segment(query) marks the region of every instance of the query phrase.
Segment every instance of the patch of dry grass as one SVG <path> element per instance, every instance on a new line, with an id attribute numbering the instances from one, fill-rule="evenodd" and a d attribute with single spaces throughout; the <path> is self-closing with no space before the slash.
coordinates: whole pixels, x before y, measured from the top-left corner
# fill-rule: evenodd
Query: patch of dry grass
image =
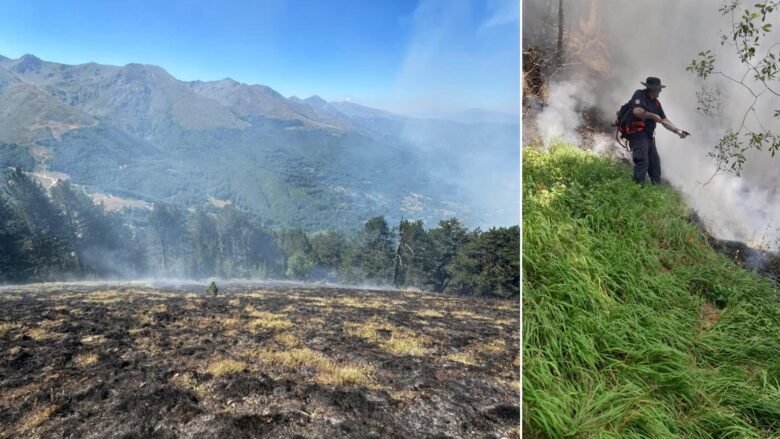
<path id="1" fill-rule="evenodd" d="M 494 321 L 493 323 L 498 326 L 512 326 L 520 328 L 519 327 L 520 323 L 519 318 L 514 318 L 502 319 Z"/>
<path id="2" fill-rule="evenodd" d="M 425 309 L 425 310 L 417 312 L 417 316 L 425 318 L 443 318 L 444 314 L 441 312 L 435 310 L 429 309 Z"/>
<path id="3" fill-rule="evenodd" d="M 197 310 L 198 307 L 197 306 L 195 302 L 191 300 L 188 300 L 183 307 L 183 309 L 191 311 Z"/>
<path id="4" fill-rule="evenodd" d="M 387 304 L 382 300 L 375 298 L 351 297 L 338 297 L 328 304 L 344 307 L 348 307 L 360 309 L 383 309 Z"/>
<path id="5" fill-rule="evenodd" d="M 482 343 L 477 345 L 475 349 L 482 352 L 497 353 L 502 352 L 506 350 L 506 343 L 504 339 L 497 339 L 489 343 Z"/>
<path id="6" fill-rule="evenodd" d="M 295 334 L 291 333 L 283 333 L 275 336 L 274 339 L 275 340 L 282 345 L 289 348 L 301 345 L 301 340 L 299 336 Z"/>
<path id="7" fill-rule="evenodd" d="M 43 384 L 42 382 L 38 381 L 36 382 L 29 383 L 22 386 L 11 388 L 5 388 L 3 392 L 0 395 L 0 407 L 11 407 L 15 405 L 19 399 L 34 394 L 39 391 Z M 2 434 L 1 430 L 0 434 Z"/>
<path id="8" fill-rule="evenodd" d="M 222 359 L 213 361 L 208 365 L 207 369 L 209 373 L 216 377 L 244 372 L 248 367 L 247 363 L 241 361 L 230 359 Z"/>
<path id="9" fill-rule="evenodd" d="M 12 330 L 17 329 L 21 327 L 21 325 L 17 323 L 5 322 L 4 323 L 0 323 L 0 337 L 4 336 L 6 333 Z"/>
<path id="10" fill-rule="evenodd" d="M 251 318 L 247 326 L 252 329 L 261 329 L 282 330 L 291 328 L 294 324 L 284 315 L 258 310 L 251 306 L 247 306 L 246 309 L 247 313 Z"/>
<path id="11" fill-rule="evenodd" d="M 213 394 L 213 388 L 207 383 L 199 383 L 191 372 L 185 372 L 180 374 L 178 373 L 173 376 L 170 380 L 172 384 L 182 389 L 192 391 L 200 398 L 205 398 Z"/>
<path id="12" fill-rule="evenodd" d="M 445 357 L 445 360 L 459 363 L 469 365 L 476 365 L 477 361 L 476 360 L 471 352 L 466 351 L 462 352 L 450 354 Z"/>
<path id="13" fill-rule="evenodd" d="M 464 310 L 460 310 L 456 311 L 452 311 L 451 316 L 458 318 L 464 319 L 481 320 L 489 320 L 489 317 L 470 311 Z"/>
<path id="14" fill-rule="evenodd" d="M 344 326 L 346 331 L 349 335 L 361 338 L 373 342 L 380 342 L 381 340 L 377 333 L 377 326 L 372 323 L 363 324 L 355 323 L 346 323 Z"/>
<path id="15" fill-rule="evenodd" d="M 155 321 L 153 315 L 148 310 L 146 311 L 140 311 L 136 314 L 136 318 L 138 322 L 142 325 L 153 325 Z"/>
<path id="16" fill-rule="evenodd" d="M 187 390 L 195 390 L 198 386 L 198 382 L 190 372 L 186 372 L 182 373 L 176 373 L 170 380 L 170 382 L 180 388 Z"/>
<path id="17" fill-rule="evenodd" d="M 260 360 L 269 365 L 278 366 L 289 369 L 304 367 L 308 367 L 314 369 L 323 368 L 328 361 L 326 357 L 319 352 L 305 347 L 301 347 L 280 351 L 266 350 L 258 351 L 257 354 Z"/>
<path id="18" fill-rule="evenodd" d="M 520 392 L 521 382 L 519 378 L 512 379 L 496 378 L 495 382 L 501 386 L 509 388 L 513 391 L 518 393 Z"/>
<path id="19" fill-rule="evenodd" d="M 259 298 L 266 298 L 269 296 L 270 292 L 262 290 L 257 290 L 253 291 L 236 293 L 239 295 L 242 297 Z"/>
<path id="20" fill-rule="evenodd" d="M 405 332 L 393 333 L 390 339 L 384 342 L 383 345 L 385 349 L 394 354 L 401 355 L 421 356 L 427 354 L 428 350 L 423 345 L 426 337 L 417 335 L 410 332 Z"/>
<path id="21" fill-rule="evenodd" d="M 39 409 L 29 413 L 19 421 L 17 429 L 20 431 L 28 431 L 40 425 L 52 416 L 59 408 L 57 405 L 47 405 Z"/>
<path id="22" fill-rule="evenodd" d="M 312 318 L 307 318 L 304 322 L 305 327 L 306 326 L 321 327 L 325 324 L 325 319 L 321 317 L 310 317 Z"/>
<path id="23" fill-rule="evenodd" d="M 394 354 L 419 356 L 427 354 L 429 350 L 424 346 L 430 341 L 428 337 L 418 334 L 406 328 L 396 326 L 388 322 L 377 319 L 372 319 L 362 323 L 349 322 L 344 325 L 345 330 L 349 334 L 380 345 L 386 350 Z M 380 333 L 382 331 L 389 332 L 389 338 L 385 339 Z"/>
<path id="24" fill-rule="evenodd" d="M 38 327 L 40 328 L 34 328 L 30 329 L 26 332 L 27 336 L 36 341 L 43 341 L 52 340 L 58 338 L 63 335 L 55 332 L 52 332 L 44 328 Z"/>
<path id="25" fill-rule="evenodd" d="M 478 357 L 480 355 L 498 354 L 506 351 L 507 347 L 506 341 L 502 338 L 489 342 L 472 344 L 462 351 L 444 356 L 441 360 L 458 362 L 463 364 L 472 365 L 476 365 L 480 364 Z"/>
<path id="26" fill-rule="evenodd" d="M 265 319 L 258 318 L 250 320 L 249 325 L 250 329 L 261 329 L 282 330 L 291 328 L 293 326 L 292 322 L 286 319 Z"/>
<path id="27" fill-rule="evenodd" d="M 98 363 L 99 357 L 95 354 L 83 354 L 85 355 L 80 355 L 74 358 L 73 361 L 76 364 L 81 367 L 88 367 Z"/>
<path id="28" fill-rule="evenodd" d="M 80 341 L 83 344 L 92 346 L 105 344 L 107 340 L 103 335 L 90 335 L 81 338 Z"/>
<path id="29" fill-rule="evenodd" d="M 227 317 L 223 317 L 216 320 L 215 322 L 218 322 L 223 329 L 229 330 L 233 330 L 238 329 L 242 327 L 242 323 L 240 319 L 236 318 Z"/>
<path id="30" fill-rule="evenodd" d="M 110 304 L 117 303 L 125 299 L 122 294 L 117 291 L 110 290 L 108 291 L 103 291 L 92 293 L 85 296 L 82 300 L 85 302 L 95 304 Z"/>
<path id="31" fill-rule="evenodd" d="M 371 376 L 374 370 L 371 366 L 363 364 L 339 364 L 321 353 L 306 347 L 299 347 L 283 351 L 263 350 L 257 351 L 253 354 L 268 366 L 291 370 L 302 368 L 307 368 L 318 372 L 314 379 L 321 384 L 334 385 L 347 385 L 352 384 L 367 385 L 371 384 Z"/>
<path id="32" fill-rule="evenodd" d="M 303 304 L 321 307 L 326 307 L 331 305 L 334 299 L 328 300 L 321 297 L 307 297 L 301 300 Z"/>
<path id="33" fill-rule="evenodd" d="M 50 329 L 58 327 L 65 323 L 65 319 L 57 319 L 53 320 L 47 319 L 47 320 L 40 321 L 38 326 L 43 328 Z"/>
<path id="34" fill-rule="evenodd" d="M 357 364 L 339 365 L 332 363 L 317 375 L 317 381 L 323 384 L 334 385 L 348 385 L 352 384 L 363 385 L 367 385 L 371 383 L 371 376 L 374 371 L 373 367 L 363 364 Z"/>

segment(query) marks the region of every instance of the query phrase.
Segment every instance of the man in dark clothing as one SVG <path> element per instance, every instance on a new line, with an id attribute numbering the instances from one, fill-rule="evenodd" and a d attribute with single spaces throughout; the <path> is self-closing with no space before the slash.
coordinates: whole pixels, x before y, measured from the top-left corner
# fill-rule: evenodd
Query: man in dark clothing
<path id="1" fill-rule="evenodd" d="M 661 180 L 661 171 L 660 158 L 655 144 L 654 133 L 657 123 L 661 123 L 666 129 L 677 134 L 682 138 L 686 137 L 688 133 L 675 127 L 666 117 L 658 98 L 664 85 L 661 85 L 660 79 L 655 77 L 648 77 L 646 82 L 641 82 L 645 89 L 636 91 L 631 99 L 631 109 L 632 119 L 630 123 L 632 133 L 628 135 L 628 139 L 634 164 L 634 179 L 637 183 L 644 184 L 646 175 L 649 174 L 652 184 L 658 184 Z"/>

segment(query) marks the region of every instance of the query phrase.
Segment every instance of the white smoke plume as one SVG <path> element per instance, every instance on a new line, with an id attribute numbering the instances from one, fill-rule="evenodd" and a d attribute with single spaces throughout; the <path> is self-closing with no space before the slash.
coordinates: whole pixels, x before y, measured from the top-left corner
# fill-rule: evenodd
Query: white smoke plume
<path id="1" fill-rule="evenodd" d="M 577 81 L 553 82 L 549 88 L 547 104 L 541 112 L 536 116 L 535 121 L 536 128 L 546 147 L 550 146 L 551 142 L 559 140 L 575 144 L 580 144 L 582 140 L 578 132 L 582 123 L 581 112 L 584 103 L 593 102 L 593 98 L 583 83 Z"/>
<path id="2" fill-rule="evenodd" d="M 713 235 L 723 239 L 733 239 L 775 250 L 780 247 L 780 224 L 772 221 L 780 211 L 780 200 L 777 189 L 780 185 L 780 157 L 770 158 L 767 152 L 750 152 L 742 177 L 722 173 L 712 178 L 717 163 L 708 155 L 728 128 L 737 128 L 754 98 L 745 89 L 720 75 L 713 75 L 704 82 L 684 69 L 700 51 L 710 50 L 717 56 L 716 67 L 728 76 L 740 78 L 745 71 L 731 46 L 720 44 L 719 32 L 729 33 L 731 25 L 731 16 L 722 16 L 718 10 L 721 2 L 669 0 L 620 1 L 566 0 L 564 4 L 564 22 L 567 51 L 578 51 L 549 89 L 548 107 L 538 115 L 534 126 L 545 138 L 545 133 L 569 140 L 576 132 L 581 117 L 570 113 L 583 105 L 592 104 L 601 112 L 603 120 L 612 121 L 617 110 L 648 76 L 658 76 L 666 87 L 659 98 L 667 116 L 675 125 L 692 133 L 691 137 L 681 139 L 659 126 L 656 135 L 664 178 L 682 192 Z M 558 1 L 528 0 L 523 3 L 523 45 L 550 50 L 550 41 L 555 42 L 555 29 L 545 24 L 555 23 Z M 780 134 L 780 120 L 771 116 L 779 101 L 761 98 L 755 109 L 764 127 Z M 775 43 L 780 43 L 780 14 L 776 13 L 767 18 L 774 28 L 759 49 L 758 58 Z M 719 89 L 713 111 L 703 112 L 696 94 Z M 759 124 L 750 113 L 745 126 L 755 129 Z M 597 153 L 610 144 L 594 142 L 592 148 Z M 584 139 L 574 136 L 580 144 Z"/>

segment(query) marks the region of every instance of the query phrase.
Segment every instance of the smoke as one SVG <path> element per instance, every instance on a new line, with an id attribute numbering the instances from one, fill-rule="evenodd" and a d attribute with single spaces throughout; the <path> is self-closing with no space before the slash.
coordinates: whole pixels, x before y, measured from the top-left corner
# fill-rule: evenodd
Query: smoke
<path id="1" fill-rule="evenodd" d="M 593 103 L 593 98 L 584 83 L 577 81 L 569 81 L 565 82 L 557 82 L 550 85 L 546 107 L 536 116 L 535 121 L 536 128 L 545 146 L 549 147 L 552 142 L 558 140 L 574 144 L 582 144 L 582 139 L 578 131 L 582 124 L 581 112 L 589 103 Z"/>
<path id="2" fill-rule="evenodd" d="M 519 123 L 506 122 L 513 119 L 519 122 L 519 85 L 518 81 L 519 49 L 519 3 L 515 0 L 464 1 L 422 0 L 409 19 L 410 36 L 403 62 L 396 79 L 397 97 L 404 104 L 399 108 L 404 113 L 418 116 L 436 114 L 442 119 L 453 113 L 458 116 L 458 124 L 441 120 L 423 119 L 406 120 L 401 130 L 401 137 L 426 153 L 429 160 L 438 164 L 436 174 L 431 177 L 440 185 L 454 188 L 455 194 L 438 210 L 443 218 L 453 215 L 446 206 L 465 213 L 463 218 L 465 225 L 485 227 L 518 225 L 520 212 L 519 195 Z"/>
<path id="3" fill-rule="evenodd" d="M 536 118 L 535 125 L 547 143 L 555 136 L 580 143 L 584 140 L 575 134 L 582 120 L 571 113 L 592 104 L 605 120 L 613 120 L 615 113 L 648 76 L 658 76 L 666 86 L 659 99 L 667 116 L 675 125 L 692 133 L 691 137 L 681 139 L 659 126 L 656 135 L 664 178 L 684 194 L 690 206 L 697 211 L 712 235 L 724 239 L 737 240 L 777 250 L 780 232 L 771 221 L 780 209 L 777 188 L 780 184 L 780 174 L 776 172 L 778 163 L 766 152 L 750 151 L 742 178 L 727 173 L 715 176 L 716 162 L 707 156 L 729 128 L 738 128 L 754 97 L 743 87 L 717 74 L 703 81 L 684 69 L 700 51 L 711 50 L 716 57 L 716 69 L 731 77 L 741 78 L 745 70 L 730 45 L 720 45 L 719 32 L 729 33 L 732 17 L 719 14 L 720 3 L 705 1 L 571 1 L 564 2 L 564 22 L 568 65 L 555 79 L 549 90 L 549 105 Z M 541 0 L 530 0 L 523 3 L 523 46 L 549 51 L 554 43 L 557 6 Z M 756 113 L 763 127 L 780 134 L 780 121 L 771 116 L 778 102 L 762 97 L 756 105 Z M 780 37 L 777 30 L 768 35 L 756 54 L 760 58 Z M 746 128 L 761 128 L 753 113 L 746 116 Z M 775 30 L 780 26 L 780 13 L 767 18 Z M 700 97 L 710 98 L 710 105 L 702 107 Z M 592 150 L 601 152 L 606 144 L 601 143 Z M 748 76 L 746 84 L 755 85 Z"/>

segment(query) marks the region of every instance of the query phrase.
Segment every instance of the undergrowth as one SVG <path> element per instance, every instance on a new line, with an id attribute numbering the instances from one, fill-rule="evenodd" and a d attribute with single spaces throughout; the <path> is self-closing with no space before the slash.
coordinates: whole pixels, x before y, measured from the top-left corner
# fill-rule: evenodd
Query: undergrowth
<path id="1" fill-rule="evenodd" d="M 559 143 L 547 151 L 525 148 L 523 156 L 523 305 L 524 323 L 523 430 L 528 437 L 703 438 L 780 437 L 780 294 L 772 282 L 742 269 L 710 248 L 703 233 L 689 220 L 690 212 L 679 193 L 667 185 L 641 187 L 630 181 L 630 168 Z"/>

